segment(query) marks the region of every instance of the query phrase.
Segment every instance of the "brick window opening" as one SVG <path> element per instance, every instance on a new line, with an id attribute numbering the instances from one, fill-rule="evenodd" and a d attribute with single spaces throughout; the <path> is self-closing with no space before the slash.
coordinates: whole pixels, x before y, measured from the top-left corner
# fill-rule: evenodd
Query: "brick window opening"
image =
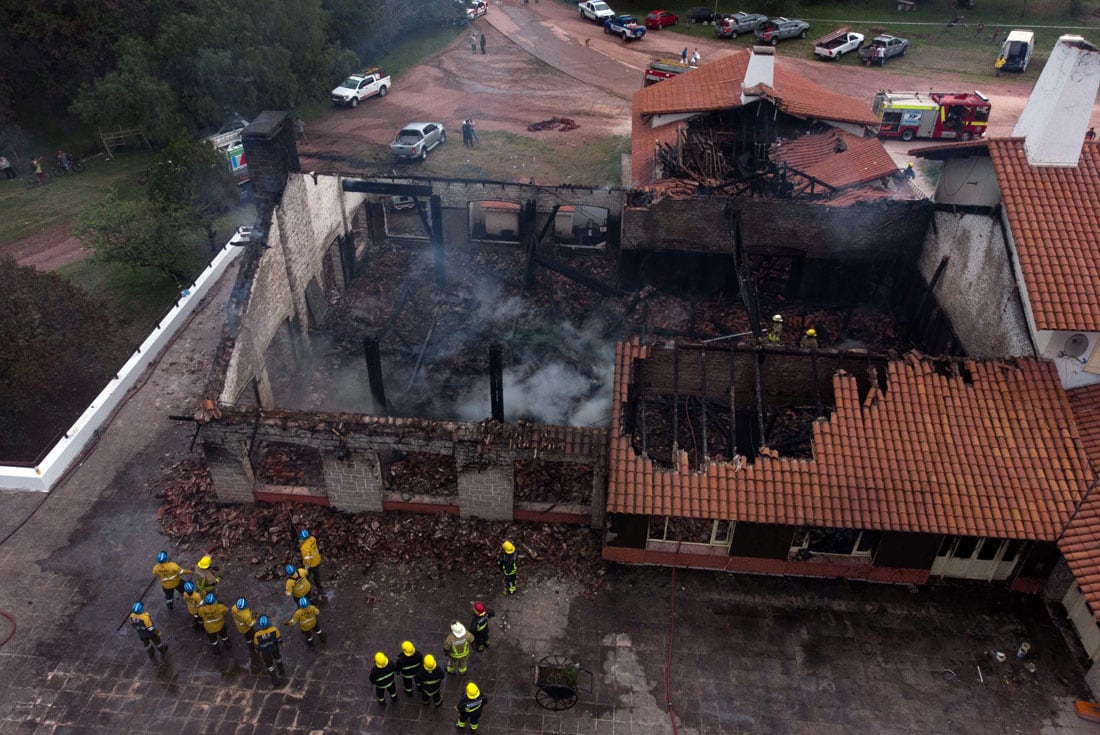
<path id="1" fill-rule="evenodd" d="M 609 211 L 604 208 L 581 205 L 562 205 L 556 212 L 552 235 L 554 243 L 561 247 L 584 248 L 604 248 L 606 244 Z"/>
<path id="2" fill-rule="evenodd" d="M 519 220 L 521 207 L 518 203 L 502 201 L 481 201 L 468 203 L 469 229 L 470 240 L 512 243 L 519 243 Z"/>
<path id="3" fill-rule="evenodd" d="M 790 559 L 806 560 L 818 554 L 845 556 L 868 557 L 872 554 L 882 533 L 875 531 L 869 531 L 857 529 L 840 529 L 804 526 L 798 529 L 793 536 L 790 552 Z"/>
<path id="4" fill-rule="evenodd" d="M 315 447 L 288 443 L 263 441 L 258 450 L 259 459 L 255 472 L 257 480 L 270 485 L 289 486 L 324 486 L 324 478 L 321 452 Z"/>
<path id="5" fill-rule="evenodd" d="M 650 541 L 686 544 L 699 544 L 720 547 L 728 547 L 732 534 L 733 522 L 715 519 L 699 519 L 668 516 L 658 516 L 650 518 L 649 537 Z"/>
<path id="6" fill-rule="evenodd" d="M 515 502 L 545 502 L 567 505 L 590 505 L 592 501 L 593 471 L 591 466 L 577 463 L 536 460 L 516 460 L 514 470 Z"/>
<path id="7" fill-rule="evenodd" d="M 388 493 L 399 493 L 404 497 L 426 496 L 439 497 L 450 497 L 458 495 L 458 480 L 456 463 L 453 456 L 433 453 L 391 451 L 381 453 L 383 488 Z"/>

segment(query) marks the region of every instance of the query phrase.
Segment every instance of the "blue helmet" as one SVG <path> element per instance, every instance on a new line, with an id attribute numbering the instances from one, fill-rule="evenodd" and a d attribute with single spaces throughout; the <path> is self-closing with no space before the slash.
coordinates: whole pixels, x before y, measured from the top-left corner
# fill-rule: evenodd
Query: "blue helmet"
<path id="1" fill-rule="evenodd" d="M 304 541 L 310 537 L 309 531 L 305 529 L 299 530 L 299 538 Z"/>
<path id="2" fill-rule="evenodd" d="M 258 624 L 260 628 L 265 628 L 269 626 L 270 622 L 269 618 L 265 615 L 261 615 L 258 620 Z"/>
<path id="3" fill-rule="evenodd" d="M 248 605 L 246 598 L 241 597 L 236 600 L 235 607 L 240 610 L 246 609 Z"/>
<path id="4" fill-rule="evenodd" d="M 141 614 L 144 609 L 143 603 L 139 601 L 133 604 L 131 610 L 133 614 Z"/>
<path id="5" fill-rule="evenodd" d="M 293 577 L 296 572 L 296 568 L 291 564 L 287 564 L 284 568 L 286 573 L 288 577 Z"/>
<path id="6" fill-rule="evenodd" d="M 190 581 L 186 581 L 183 586 L 184 592 L 187 593 L 191 593 L 195 591 L 195 587 L 194 583 Z"/>
<path id="7" fill-rule="evenodd" d="M 205 595 L 204 600 L 204 604 L 209 605 L 215 604 L 216 598 L 214 593 L 210 592 Z"/>
<path id="8" fill-rule="evenodd" d="M 299 608 L 305 608 L 309 606 L 309 600 L 305 597 L 299 598 L 297 603 Z"/>
<path id="9" fill-rule="evenodd" d="M 166 551 L 162 551 L 157 554 L 156 559 L 158 563 L 163 563 L 168 561 L 168 555 Z"/>

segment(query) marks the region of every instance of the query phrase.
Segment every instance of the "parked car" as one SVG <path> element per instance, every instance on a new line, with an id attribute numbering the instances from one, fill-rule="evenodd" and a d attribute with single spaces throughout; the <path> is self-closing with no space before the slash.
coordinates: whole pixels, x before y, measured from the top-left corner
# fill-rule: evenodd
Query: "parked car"
<path id="1" fill-rule="evenodd" d="M 654 29 L 658 30 L 670 26 L 675 25 L 678 21 L 678 16 L 671 12 L 664 10 L 655 10 L 646 15 L 645 22 L 646 28 Z"/>
<path id="2" fill-rule="evenodd" d="M 757 39 L 762 42 L 775 46 L 779 41 L 794 38 L 806 38 L 810 26 L 806 21 L 795 19 L 788 19 L 783 16 L 769 19 L 757 27 L 754 32 Z"/>
<path id="3" fill-rule="evenodd" d="M 465 15 L 467 19 L 471 21 L 483 16 L 486 15 L 488 8 L 488 3 L 484 0 L 475 0 L 470 7 L 465 7 Z"/>
<path id="4" fill-rule="evenodd" d="M 624 42 L 631 40 L 640 39 L 644 37 L 646 33 L 646 29 L 643 25 L 638 23 L 634 17 L 630 15 L 620 15 L 604 21 L 604 29 L 605 33 L 616 35 L 620 36 Z"/>
<path id="5" fill-rule="evenodd" d="M 692 24 L 699 23 L 711 23 L 714 19 L 714 13 L 712 9 L 707 7 L 697 6 L 689 9 L 687 16 L 688 22 Z"/>
<path id="6" fill-rule="evenodd" d="M 839 61 L 845 53 L 852 51 L 858 51 L 864 40 L 864 36 L 859 33 L 852 32 L 846 27 L 837 30 L 815 41 L 814 53 L 819 57 L 831 60 Z"/>
<path id="7" fill-rule="evenodd" d="M 767 16 L 759 14 L 740 11 L 735 13 L 721 15 L 715 18 L 715 33 L 717 37 L 735 39 L 740 34 L 753 33 L 761 23 L 768 21 Z"/>
<path id="8" fill-rule="evenodd" d="M 887 58 L 903 56 L 909 45 L 909 40 L 889 35 L 878 35 L 870 43 L 859 50 L 859 59 L 866 63 L 871 63 L 876 57 L 884 62 Z M 878 56 L 879 48 L 883 49 L 883 54 Z"/>
<path id="9" fill-rule="evenodd" d="M 397 158 L 425 160 L 429 151 L 445 142 L 446 136 L 443 124 L 435 122 L 414 122 L 408 124 L 399 131 L 390 146 L 392 155 Z"/>
<path id="10" fill-rule="evenodd" d="M 1004 42 L 995 65 L 996 72 L 1023 72 L 1027 69 L 1033 50 L 1035 41 L 1033 32 L 1029 30 L 1015 29 L 1009 33 Z"/>
<path id="11" fill-rule="evenodd" d="M 351 75 L 338 86 L 331 91 L 331 99 L 334 106 L 347 106 L 354 108 L 363 100 L 374 95 L 385 97 L 391 84 L 391 77 L 384 72 L 380 67 L 370 67 L 356 74 Z"/>
<path id="12" fill-rule="evenodd" d="M 587 19 L 601 24 L 606 20 L 614 17 L 615 13 L 606 3 L 601 0 L 586 0 L 585 2 L 577 3 L 581 20 Z"/>

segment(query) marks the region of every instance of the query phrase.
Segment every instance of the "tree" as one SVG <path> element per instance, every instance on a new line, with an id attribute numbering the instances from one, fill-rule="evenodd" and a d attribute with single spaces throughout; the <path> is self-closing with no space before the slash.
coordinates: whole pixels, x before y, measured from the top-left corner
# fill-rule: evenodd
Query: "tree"
<path id="1" fill-rule="evenodd" d="M 171 277 L 181 286 L 188 281 L 196 263 L 196 244 L 200 235 L 199 223 L 192 208 L 188 206 L 159 207 L 150 200 L 120 200 L 115 191 L 111 191 L 103 200 L 81 212 L 72 233 L 101 260 L 125 263 L 133 266 L 153 268 Z"/>
<path id="2" fill-rule="evenodd" d="M 56 436 L 73 422 L 104 386 L 121 360 L 123 345 L 105 312 L 83 292 L 56 275 L 17 265 L 13 258 L 0 259 L 0 344 L 5 345 L 0 351 L 0 459 L 32 461 Z"/>
<path id="3" fill-rule="evenodd" d="M 160 209 L 190 208 L 199 224 L 205 227 L 215 216 L 231 209 L 239 199 L 239 189 L 224 155 L 206 142 L 187 137 L 180 137 L 173 140 L 156 158 L 150 167 L 148 186 L 149 199 Z"/>

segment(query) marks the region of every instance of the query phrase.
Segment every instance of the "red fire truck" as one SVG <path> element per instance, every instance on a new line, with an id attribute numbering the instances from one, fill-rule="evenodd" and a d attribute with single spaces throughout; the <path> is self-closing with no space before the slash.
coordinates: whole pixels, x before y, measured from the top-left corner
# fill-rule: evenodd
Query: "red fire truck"
<path id="1" fill-rule="evenodd" d="M 979 91 L 968 93 L 954 93 L 932 92 L 928 93 L 879 91 L 875 96 L 873 110 L 880 119 L 879 136 L 886 138 L 899 138 L 907 142 L 917 137 L 968 140 L 985 137 L 991 107 L 989 99 Z"/>
<path id="2" fill-rule="evenodd" d="M 644 73 L 644 86 L 648 86 L 664 80 L 678 75 L 695 68 L 686 63 L 681 62 L 679 59 L 656 59 L 650 63 Z"/>

